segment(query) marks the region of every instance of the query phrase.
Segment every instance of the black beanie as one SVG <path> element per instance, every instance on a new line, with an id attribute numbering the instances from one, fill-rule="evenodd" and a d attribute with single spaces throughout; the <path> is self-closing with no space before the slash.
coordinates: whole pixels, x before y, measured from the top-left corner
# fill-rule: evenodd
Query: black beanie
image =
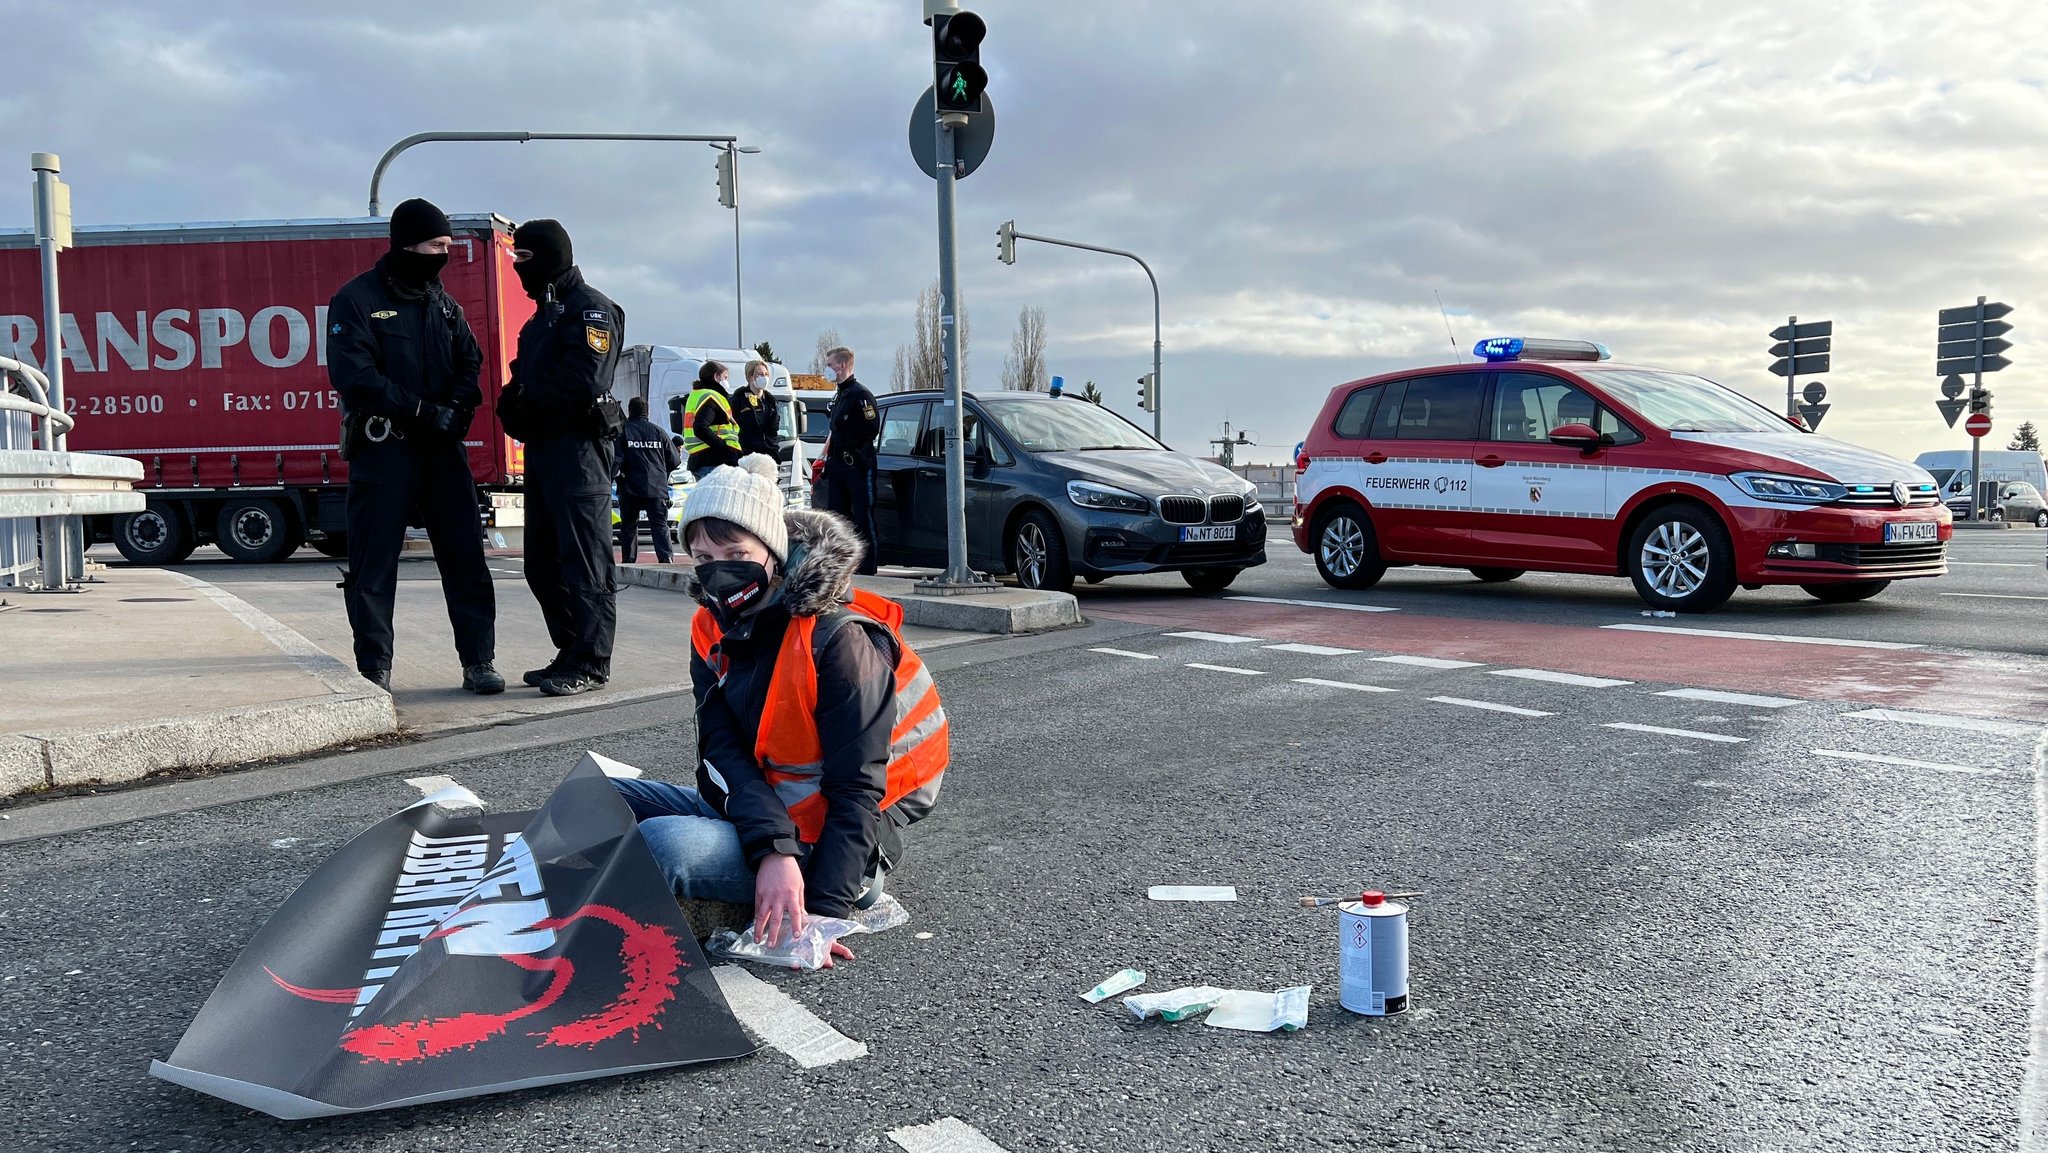
<path id="1" fill-rule="evenodd" d="M 526 250 L 532 253 L 530 264 L 534 265 L 534 274 L 545 281 L 552 281 L 574 264 L 571 239 L 566 230 L 558 221 L 551 219 L 537 219 L 525 222 L 516 228 L 513 235 L 513 248 Z"/>
<path id="2" fill-rule="evenodd" d="M 453 229 L 449 218 L 436 206 L 427 200 L 416 198 L 403 201 L 393 212 L 390 219 L 390 239 L 392 249 L 403 249 L 444 236 L 452 236 Z"/>

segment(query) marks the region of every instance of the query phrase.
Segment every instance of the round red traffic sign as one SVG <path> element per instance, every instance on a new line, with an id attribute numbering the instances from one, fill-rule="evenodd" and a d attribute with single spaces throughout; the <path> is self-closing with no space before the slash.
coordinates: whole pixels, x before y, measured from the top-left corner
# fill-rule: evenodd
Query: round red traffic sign
<path id="1" fill-rule="evenodd" d="M 1989 434 L 1992 428 L 1992 418 L 1987 414 L 1979 413 L 1970 415 L 1966 421 L 1966 430 L 1972 437 L 1981 438 Z"/>

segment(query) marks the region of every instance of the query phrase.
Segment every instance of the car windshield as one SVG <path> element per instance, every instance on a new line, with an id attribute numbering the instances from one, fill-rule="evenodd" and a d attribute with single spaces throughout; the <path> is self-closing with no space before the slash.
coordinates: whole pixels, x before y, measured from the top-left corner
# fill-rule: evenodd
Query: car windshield
<path id="1" fill-rule="evenodd" d="M 1044 400 L 1006 400 L 990 398 L 983 401 L 990 418 L 1026 452 L 1088 451 L 1122 449 L 1159 449 L 1164 447 L 1140 430 L 1094 403 L 1078 399 Z"/>
<path id="2" fill-rule="evenodd" d="M 1633 369 L 1615 369 L 1587 373 L 1585 377 L 1659 427 L 1672 432 L 1799 434 L 1798 430 L 1770 410 L 1720 384 L 1695 375 L 1665 371 Z"/>

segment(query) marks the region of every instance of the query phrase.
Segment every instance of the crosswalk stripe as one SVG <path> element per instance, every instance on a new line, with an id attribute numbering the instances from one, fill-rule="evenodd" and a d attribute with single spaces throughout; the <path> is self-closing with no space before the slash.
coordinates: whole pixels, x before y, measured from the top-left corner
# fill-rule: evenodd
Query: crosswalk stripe
<path id="1" fill-rule="evenodd" d="M 1606 728 L 1648 734 L 1679 737 L 1728 744 L 1749 742 L 1749 738 L 1717 733 L 1640 724 L 1627 722 L 1618 722 L 1602 725 Z"/>
<path id="2" fill-rule="evenodd" d="M 1479 667 L 1483 663 L 1423 656 L 1403 655 L 1384 656 L 1368 658 L 1377 662 L 1443 670 L 1450 670 Z"/>
<path id="3" fill-rule="evenodd" d="M 1797 699 L 1785 698 L 1697 688 L 1687 688 L 1661 692 L 1655 695 L 1675 698 L 1763 708 L 1783 708 L 1805 703 Z"/>
<path id="4" fill-rule="evenodd" d="M 1156 655 L 1108 647 L 1093 647 L 1089 651 L 1103 654 L 1143 660 L 1154 660 L 1159 659 Z"/>
<path id="5" fill-rule="evenodd" d="M 1356 655 L 1360 650 L 1301 643 L 1282 643 L 1263 646 L 1268 650 L 1318 656 L 1333 656 Z"/>
<path id="6" fill-rule="evenodd" d="M 1428 699 L 1434 702 L 1475 709 L 1529 717 L 1546 717 L 1554 715 L 1548 712 L 1492 702 L 1445 696 L 1436 696 Z"/>
<path id="7" fill-rule="evenodd" d="M 1189 663 L 1184 667 L 1248 676 L 1266 675 L 1263 671 L 1238 667 L 1199 663 Z"/>
<path id="8" fill-rule="evenodd" d="M 1627 680 L 1593 677 L 1541 669 L 1512 668 L 1506 669 L 1490 670 L 1490 675 L 1592 688 L 1618 687 L 1635 683 Z"/>
<path id="9" fill-rule="evenodd" d="M 1881 720 L 1930 727 L 1982 732 L 2010 736 L 2033 736 L 2041 732 L 2041 726 L 1981 718 L 1907 712 L 1875 708 L 1843 714 L 1848 718 Z"/>
<path id="10" fill-rule="evenodd" d="M 1228 644 L 1244 644 L 1259 643 L 1260 638 L 1200 631 L 1181 631 L 1164 634 L 1172 637 Z"/>
<path id="11" fill-rule="evenodd" d="M 902 1127 L 888 1133 L 889 1139 L 908 1153 L 1008 1153 L 972 1126 L 954 1117 L 946 1117 L 924 1125 Z"/>
<path id="12" fill-rule="evenodd" d="M 1294 683 L 1372 693 L 1394 693 L 1400 690 L 1381 686 L 1316 678 L 1296 678 Z"/>
<path id="13" fill-rule="evenodd" d="M 712 974 L 738 1020 L 764 1043 L 782 1052 L 806 1069 L 867 1056 L 868 1048 L 864 1043 L 846 1037 L 782 991 L 733 964 L 713 967 Z"/>
<path id="14" fill-rule="evenodd" d="M 1369 613 L 1383 613 L 1400 611 L 1390 607 L 1351 604 L 1326 601 L 1239 595 L 1226 598 L 1233 601 L 1250 603 L 1269 604 Z"/>
<path id="15" fill-rule="evenodd" d="M 1934 762 L 1849 751 L 1822 749 L 1812 749 L 1812 755 L 1827 758 L 1974 775 L 1996 775 L 1996 770 L 1978 767 Z"/>
<path id="16" fill-rule="evenodd" d="M 1712 638 L 1886 650 L 1911 650 L 1925 648 L 1923 644 L 1748 632 L 1742 631 L 1684 627 L 1629 624 L 1610 624 L 1599 627 L 1606 630 L 1685 635 Z"/>

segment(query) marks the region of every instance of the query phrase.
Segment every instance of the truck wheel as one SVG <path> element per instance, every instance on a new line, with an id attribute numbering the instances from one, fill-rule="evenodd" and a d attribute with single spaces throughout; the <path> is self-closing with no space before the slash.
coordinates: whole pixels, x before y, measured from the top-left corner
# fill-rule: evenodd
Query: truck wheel
<path id="1" fill-rule="evenodd" d="M 1658 509 L 1645 518 L 1632 535 L 1625 560 L 1627 569 L 1641 598 L 1655 609 L 1685 612 L 1704 612 L 1720 607 L 1732 594 L 1736 585 L 1732 547 L 1727 530 L 1710 510 L 1694 504 L 1671 504 Z"/>
<path id="2" fill-rule="evenodd" d="M 1884 591 L 1892 581 L 1886 579 L 1828 584 L 1810 584 L 1799 586 L 1807 593 L 1823 603 L 1834 604 L 1851 603 L 1869 599 Z"/>
<path id="3" fill-rule="evenodd" d="M 271 563 L 290 555 L 298 546 L 298 531 L 281 506 L 273 500 L 260 498 L 232 500 L 222 506 L 216 525 L 216 543 L 230 558 L 243 563 Z"/>
<path id="4" fill-rule="evenodd" d="M 1387 566 L 1380 554 L 1369 517 L 1349 501 L 1332 505 L 1318 516 L 1311 533 L 1312 549 L 1319 574 L 1331 587 L 1354 590 L 1370 588 L 1384 576 Z"/>
<path id="5" fill-rule="evenodd" d="M 313 548 L 325 556 L 338 559 L 345 559 L 348 554 L 348 539 L 346 534 L 329 532 L 320 540 L 310 542 Z"/>
<path id="6" fill-rule="evenodd" d="M 141 512 L 119 515 L 114 522 L 112 532 L 114 544 L 125 559 L 136 565 L 158 565 L 173 564 L 187 558 L 195 546 L 194 537 L 181 511 L 151 503 Z"/>

